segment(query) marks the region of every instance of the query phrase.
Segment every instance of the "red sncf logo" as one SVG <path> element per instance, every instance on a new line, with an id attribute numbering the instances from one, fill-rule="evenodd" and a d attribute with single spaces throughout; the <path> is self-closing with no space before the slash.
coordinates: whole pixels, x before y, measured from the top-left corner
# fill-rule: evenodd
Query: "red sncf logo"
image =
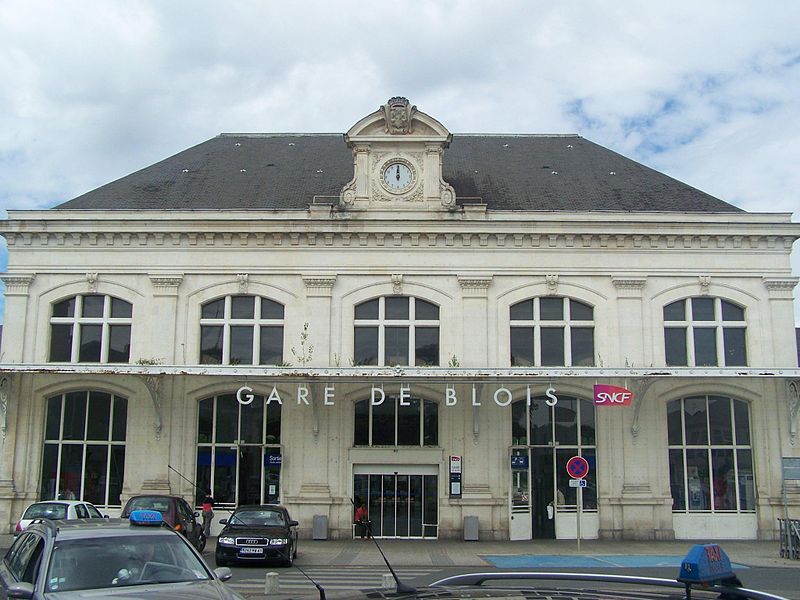
<path id="1" fill-rule="evenodd" d="M 594 384 L 594 401 L 595 405 L 624 406 L 632 404 L 634 393 L 624 388 L 603 384 Z"/>

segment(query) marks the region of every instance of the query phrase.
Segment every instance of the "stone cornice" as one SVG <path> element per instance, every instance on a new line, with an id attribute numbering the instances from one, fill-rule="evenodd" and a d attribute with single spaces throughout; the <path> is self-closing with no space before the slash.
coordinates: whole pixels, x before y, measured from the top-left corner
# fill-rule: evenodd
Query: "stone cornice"
<path id="1" fill-rule="evenodd" d="M 613 233 L 582 232 L 576 229 L 573 233 L 538 231 L 521 231 L 515 226 L 499 227 L 500 223 L 483 222 L 460 222 L 405 229 L 398 221 L 393 228 L 376 226 L 352 231 L 334 230 L 328 220 L 316 220 L 320 230 L 285 231 L 228 231 L 224 230 L 193 232 L 180 231 L 92 232 L 4 232 L 9 248 L 58 250 L 64 248 L 161 250 L 171 248 L 280 248 L 303 247 L 388 247 L 411 248 L 420 246 L 470 248 L 478 247 L 514 250 L 524 249 L 585 250 L 673 251 L 732 252 L 790 252 L 797 236 L 772 234 L 749 235 L 721 234 L 645 235 L 627 232 Z"/>
<path id="2" fill-rule="evenodd" d="M 762 280 L 765 287 L 768 290 L 770 299 L 784 299 L 793 300 L 793 291 L 796 286 L 800 282 L 800 278 L 795 277 L 785 278 L 776 278 L 764 277 Z"/>
<path id="3" fill-rule="evenodd" d="M 457 278 L 462 291 L 463 297 L 467 297 L 486 298 L 488 295 L 488 289 L 492 281 L 492 275 L 480 276 L 459 276 Z"/>
<path id="4" fill-rule="evenodd" d="M 336 275 L 329 276 L 327 275 L 303 275 L 302 278 L 306 288 L 306 293 L 308 297 L 332 297 L 332 289 L 337 278 Z"/>
<path id="5" fill-rule="evenodd" d="M 179 287 L 183 280 L 183 274 L 179 273 L 172 273 L 168 274 L 150 274 L 149 277 L 154 289 L 154 296 L 177 296 Z"/>
<path id="6" fill-rule="evenodd" d="M 611 279 L 614 286 L 617 290 L 618 297 L 623 298 L 642 298 L 642 291 L 648 278 L 645 277 L 625 276 L 612 276 Z"/>
<path id="7" fill-rule="evenodd" d="M 7 296 L 24 296 L 28 295 L 30 285 L 35 278 L 35 274 L 23 274 L 6 275 L 0 276 L 0 280 L 2 280 L 6 287 L 5 294 Z"/>

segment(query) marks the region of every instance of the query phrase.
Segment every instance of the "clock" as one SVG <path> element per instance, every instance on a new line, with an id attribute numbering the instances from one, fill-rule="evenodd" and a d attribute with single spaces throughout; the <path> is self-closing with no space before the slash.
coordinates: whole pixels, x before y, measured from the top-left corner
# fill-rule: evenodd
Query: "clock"
<path id="1" fill-rule="evenodd" d="M 414 173 L 410 165 L 403 161 L 395 160 L 389 162 L 384 168 L 382 174 L 382 179 L 385 186 L 389 191 L 398 192 L 408 189 L 414 182 Z"/>

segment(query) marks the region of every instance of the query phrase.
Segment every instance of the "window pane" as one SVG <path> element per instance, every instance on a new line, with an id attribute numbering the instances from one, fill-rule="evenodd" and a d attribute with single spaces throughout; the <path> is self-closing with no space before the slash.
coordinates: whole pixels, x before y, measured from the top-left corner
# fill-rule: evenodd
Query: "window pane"
<path id="1" fill-rule="evenodd" d="M 84 448 L 82 444 L 67 444 L 62 446 L 61 453 L 61 461 L 59 481 L 59 499 L 80 499 L 80 491 L 82 478 L 83 462 L 83 450 Z"/>
<path id="2" fill-rule="evenodd" d="M 585 400 L 579 400 L 578 404 L 580 411 L 580 421 L 581 445 L 595 445 L 596 438 L 595 429 L 595 411 L 593 403 Z"/>
<path id="3" fill-rule="evenodd" d="M 111 297 L 111 318 L 132 318 L 132 304 L 126 301 Z"/>
<path id="4" fill-rule="evenodd" d="M 724 352 L 725 366 L 744 366 L 747 364 L 745 335 L 745 328 L 727 328 L 723 328 Z"/>
<path id="5" fill-rule="evenodd" d="M 409 446 L 417 446 L 421 445 L 421 408 L 419 399 L 412 399 L 407 401 L 411 406 L 401 406 L 398 401 L 398 445 Z"/>
<path id="6" fill-rule="evenodd" d="M 266 444 L 279 444 L 281 440 L 281 419 L 282 409 L 281 405 L 274 402 L 266 405 L 267 414 L 266 425 Z M 257 396 L 255 401 L 260 401 L 261 397 Z"/>
<path id="7" fill-rule="evenodd" d="M 80 332 L 79 362 L 100 362 L 101 354 L 102 325 L 80 325 Z"/>
<path id="8" fill-rule="evenodd" d="M 710 510 L 710 487 L 708 457 L 708 451 L 704 449 L 696 450 L 688 448 L 686 452 L 687 462 L 688 488 L 689 498 L 689 510 Z"/>
<path id="9" fill-rule="evenodd" d="M 260 349 L 259 364 L 270 365 L 277 365 L 283 362 L 283 326 L 262 326 L 260 329 Z"/>
<path id="10" fill-rule="evenodd" d="M 739 509 L 749 511 L 755 510 L 755 490 L 751 450 L 737 450 L 738 474 L 739 500 Z"/>
<path id="11" fill-rule="evenodd" d="M 408 365 L 409 361 L 408 357 L 409 353 L 409 332 L 408 327 L 385 327 L 385 346 L 384 365 L 388 366 L 403 365 Z"/>
<path id="12" fill-rule="evenodd" d="M 69 362 L 71 359 L 71 351 L 73 340 L 73 325 L 69 324 L 57 324 L 51 326 L 50 355 L 49 362 Z"/>
<path id="13" fill-rule="evenodd" d="M 111 457 L 108 486 L 108 506 L 120 506 L 121 502 L 120 497 L 124 478 L 125 446 L 119 445 L 113 445 L 111 448 Z"/>
<path id="14" fill-rule="evenodd" d="M 83 440 L 85 435 L 86 413 L 86 392 L 73 392 L 65 395 L 64 419 L 63 428 L 63 439 L 68 440 Z"/>
<path id="15" fill-rule="evenodd" d="M 211 447 L 197 447 L 196 470 L 195 504 L 201 504 L 204 497 L 205 497 L 206 491 L 211 490 Z"/>
<path id="16" fill-rule="evenodd" d="M 237 450 L 224 447 L 216 447 L 214 451 L 214 485 L 213 496 L 216 503 L 225 504 L 235 504 L 236 500 L 235 489 L 237 458 Z"/>
<path id="17" fill-rule="evenodd" d="M 510 306 L 510 320 L 533 320 L 533 300 L 529 299 Z"/>
<path id="18" fill-rule="evenodd" d="M 266 298 L 261 298 L 261 319 L 284 319 L 284 305 Z"/>
<path id="19" fill-rule="evenodd" d="M 231 296 L 231 319 L 253 319 L 255 314 L 255 297 L 251 296 Z"/>
<path id="20" fill-rule="evenodd" d="M 202 308 L 201 318 L 206 319 L 220 319 L 224 318 L 224 314 L 225 298 L 220 298 L 220 299 L 206 303 Z"/>
<path id="21" fill-rule="evenodd" d="M 390 320 L 409 320 L 409 297 L 385 297 L 385 319 Z"/>
<path id="22" fill-rule="evenodd" d="M 577 488 L 569 487 L 570 478 L 566 470 L 566 465 L 569 459 L 578 453 L 573 449 L 556 449 L 556 488 L 563 496 L 563 502 L 559 494 L 556 498 L 556 503 L 575 507 L 577 504 Z M 537 465 L 550 463 L 550 455 L 552 451 L 548 450 L 538 450 L 533 453 L 534 460 L 539 455 L 540 459 L 533 464 Z M 549 485 L 540 490 L 533 489 L 533 495 L 538 494 L 544 496 L 544 506 L 553 499 L 553 491 Z M 533 501 L 536 504 L 542 504 L 542 502 Z"/>
<path id="23" fill-rule="evenodd" d="M 355 327 L 354 334 L 354 365 L 378 365 L 378 327 Z"/>
<path id="24" fill-rule="evenodd" d="M 532 366 L 534 363 L 533 327 L 511 327 L 511 366 Z"/>
<path id="25" fill-rule="evenodd" d="M 45 439 L 52 440 L 58 440 L 60 435 L 62 396 L 60 395 L 48 399 L 47 408 L 47 412 L 45 430 Z"/>
<path id="26" fill-rule="evenodd" d="M 540 329 L 541 341 L 541 362 L 542 366 L 564 366 L 564 327 L 543 327 Z"/>
<path id="27" fill-rule="evenodd" d="M 46 500 L 55 499 L 55 491 L 57 476 L 58 444 L 45 444 L 43 451 L 39 496 L 40 500 Z"/>
<path id="28" fill-rule="evenodd" d="M 426 401 L 424 403 L 423 432 L 423 444 L 426 446 L 438 446 L 438 405 L 435 401 Z"/>
<path id="29" fill-rule="evenodd" d="M 665 306 L 663 310 L 663 316 L 665 321 L 685 321 L 685 300 L 680 300 Z"/>
<path id="30" fill-rule="evenodd" d="M 372 406 L 372 413 L 373 417 L 372 424 L 372 445 L 395 445 L 395 400 L 388 395 L 382 404 Z"/>
<path id="31" fill-rule="evenodd" d="M 572 327 L 570 331 L 571 333 L 571 340 L 572 366 L 594 366 L 594 359 L 593 328 L 582 328 Z"/>
<path id="32" fill-rule="evenodd" d="M 695 366 L 717 366 L 716 328 L 694 328 Z"/>
<path id="33" fill-rule="evenodd" d="M 82 297 L 82 317 L 95 318 L 99 318 L 103 316 L 103 311 L 105 296 L 99 295 L 87 295 Z"/>
<path id="34" fill-rule="evenodd" d="M 737 400 L 733 400 L 734 410 L 734 416 L 736 439 L 736 444 L 741 445 L 750 445 L 749 420 L 748 406 L 745 402 Z"/>
<path id="35" fill-rule="evenodd" d="M 234 442 L 238 436 L 238 402 L 234 395 L 225 395 L 217 397 L 216 416 L 216 432 L 215 441 L 218 443 Z"/>
<path id="36" fill-rule="evenodd" d="M 223 353 L 222 343 L 223 337 L 223 326 L 201 326 L 201 347 L 200 364 L 221 364 Z"/>
<path id="37" fill-rule="evenodd" d="M 379 311 L 379 299 L 374 299 L 360 304 L 355 307 L 355 319 L 370 319 L 374 320 L 378 319 Z"/>
<path id="38" fill-rule="evenodd" d="M 711 468 L 713 475 L 712 485 L 713 497 L 713 505 L 715 510 L 736 510 L 736 485 L 734 474 L 733 449 L 711 449 L 711 455 L 712 463 Z"/>
<path id="39" fill-rule="evenodd" d="M 723 300 L 721 301 L 722 315 L 722 319 L 725 321 L 744 321 L 744 309 L 729 302 Z"/>
<path id="40" fill-rule="evenodd" d="M 439 365 L 439 327 L 415 327 L 415 366 L 434 366 Z"/>
<path id="41" fill-rule="evenodd" d="M 671 449 L 669 452 L 669 466 L 671 494 L 673 501 L 672 510 L 686 510 L 686 505 L 684 479 L 683 450 Z"/>
<path id="42" fill-rule="evenodd" d="M 564 316 L 563 312 L 564 302 L 563 298 L 539 298 L 540 314 L 540 320 L 563 320 Z"/>
<path id="43" fill-rule="evenodd" d="M 686 444 L 693 445 L 704 444 L 708 444 L 707 418 L 705 397 L 695 397 L 684 399 L 684 417 L 686 433 Z"/>
<path id="44" fill-rule="evenodd" d="M 419 299 L 415 299 L 415 318 L 418 320 L 439 320 L 439 307 L 431 303 Z"/>
<path id="45" fill-rule="evenodd" d="M 709 423 L 711 436 L 711 444 L 722 444 L 729 445 L 733 443 L 733 436 L 731 406 L 730 399 L 725 397 L 713 396 L 708 397 Z"/>
<path id="46" fill-rule="evenodd" d="M 89 397 L 89 405 L 87 435 L 87 440 L 109 440 L 109 427 L 111 411 L 111 398 L 110 394 L 99 392 L 90 392 Z"/>
<path id="47" fill-rule="evenodd" d="M 692 310 L 692 319 L 696 321 L 713 321 L 715 317 L 714 312 L 714 298 L 691 298 Z"/>
<path id="48" fill-rule="evenodd" d="M 71 298 L 64 300 L 53 305 L 52 317 L 73 317 L 75 308 L 75 297 L 71 297 Z"/>
<path id="49" fill-rule="evenodd" d="M 575 300 L 570 300 L 570 318 L 573 320 L 593 320 L 593 309 L 591 306 Z"/>
<path id="50" fill-rule="evenodd" d="M 671 445 L 679 445 L 683 443 L 682 434 L 681 411 L 682 406 L 680 400 L 668 402 L 667 410 L 668 442 Z"/>
<path id="51" fill-rule="evenodd" d="M 545 404 L 546 398 L 542 396 L 532 399 L 532 403 L 529 408 L 531 445 L 547 445 L 551 443 L 552 439 L 551 408 Z"/>
<path id="52" fill-rule="evenodd" d="M 512 445 L 527 445 L 527 425 L 526 421 L 527 409 L 526 400 L 517 401 L 512 404 Z"/>
<path id="53" fill-rule="evenodd" d="M 86 450 L 86 465 L 83 484 L 84 488 L 83 499 L 94 504 L 101 505 L 105 505 L 105 499 L 106 477 L 108 453 L 109 445 L 87 445 Z"/>
<path id="54" fill-rule="evenodd" d="M 558 403 L 554 406 L 556 442 L 562 445 L 571 445 L 576 446 L 578 442 L 577 421 L 577 400 L 574 398 L 565 398 L 559 397 Z"/>
<path id="55" fill-rule="evenodd" d="M 253 364 L 253 335 L 254 333 L 253 326 L 230 326 L 230 349 L 229 364 L 234 365 L 248 365 Z"/>
<path id="56" fill-rule="evenodd" d="M 112 430 L 112 441 L 126 441 L 127 412 L 127 399 L 120 397 L 114 397 L 113 419 Z"/>
<path id="57" fill-rule="evenodd" d="M 198 411 L 198 443 L 208 443 L 212 441 L 213 415 L 213 398 L 207 398 L 199 402 Z"/>
<path id="58" fill-rule="evenodd" d="M 688 364 L 686 341 L 686 328 L 676 328 L 668 327 L 664 329 L 665 337 L 665 346 L 666 362 L 667 366 L 687 366 Z"/>
<path id="59" fill-rule="evenodd" d="M 108 363 L 125 363 L 129 362 L 131 329 L 131 325 L 111 325 L 109 328 L 109 340 Z"/>
<path id="60" fill-rule="evenodd" d="M 369 405 L 367 400 L 355 402 L 354 411 L 354 446 L 365 446 L 369 445 Z"/>
<path id="61" fill-rule="evenodd" d="M 241 430 L 240 439 L 247 443 L 259 444 L 263 444 L 264 424 L 263 418 L 264 404 L 263 397 L 258 397 L 249 404 L 245 405 L 240 405 L 241 419 Z"/>
<path id="62" fill-rule="evenodd" d="M 594 449 L 588 448 L 583 448 L 580 453 L 587 461 L 589 465 L 589 472 L 586 476 L 587 486 L 583 489 L 582 496 L 582 509 L 597 510 L 597 463 Z"/>

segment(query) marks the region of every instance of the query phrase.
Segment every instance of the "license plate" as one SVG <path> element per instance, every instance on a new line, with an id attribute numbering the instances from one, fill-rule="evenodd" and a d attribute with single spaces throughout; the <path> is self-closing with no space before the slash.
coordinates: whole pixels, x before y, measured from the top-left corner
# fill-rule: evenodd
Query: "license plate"
<path id="1" fill-rule="evenodd" d="M 244 547 L 239 550 L 240 554 L 262 554 L 264 553 L 264 549 L 259 547 Z"/>

